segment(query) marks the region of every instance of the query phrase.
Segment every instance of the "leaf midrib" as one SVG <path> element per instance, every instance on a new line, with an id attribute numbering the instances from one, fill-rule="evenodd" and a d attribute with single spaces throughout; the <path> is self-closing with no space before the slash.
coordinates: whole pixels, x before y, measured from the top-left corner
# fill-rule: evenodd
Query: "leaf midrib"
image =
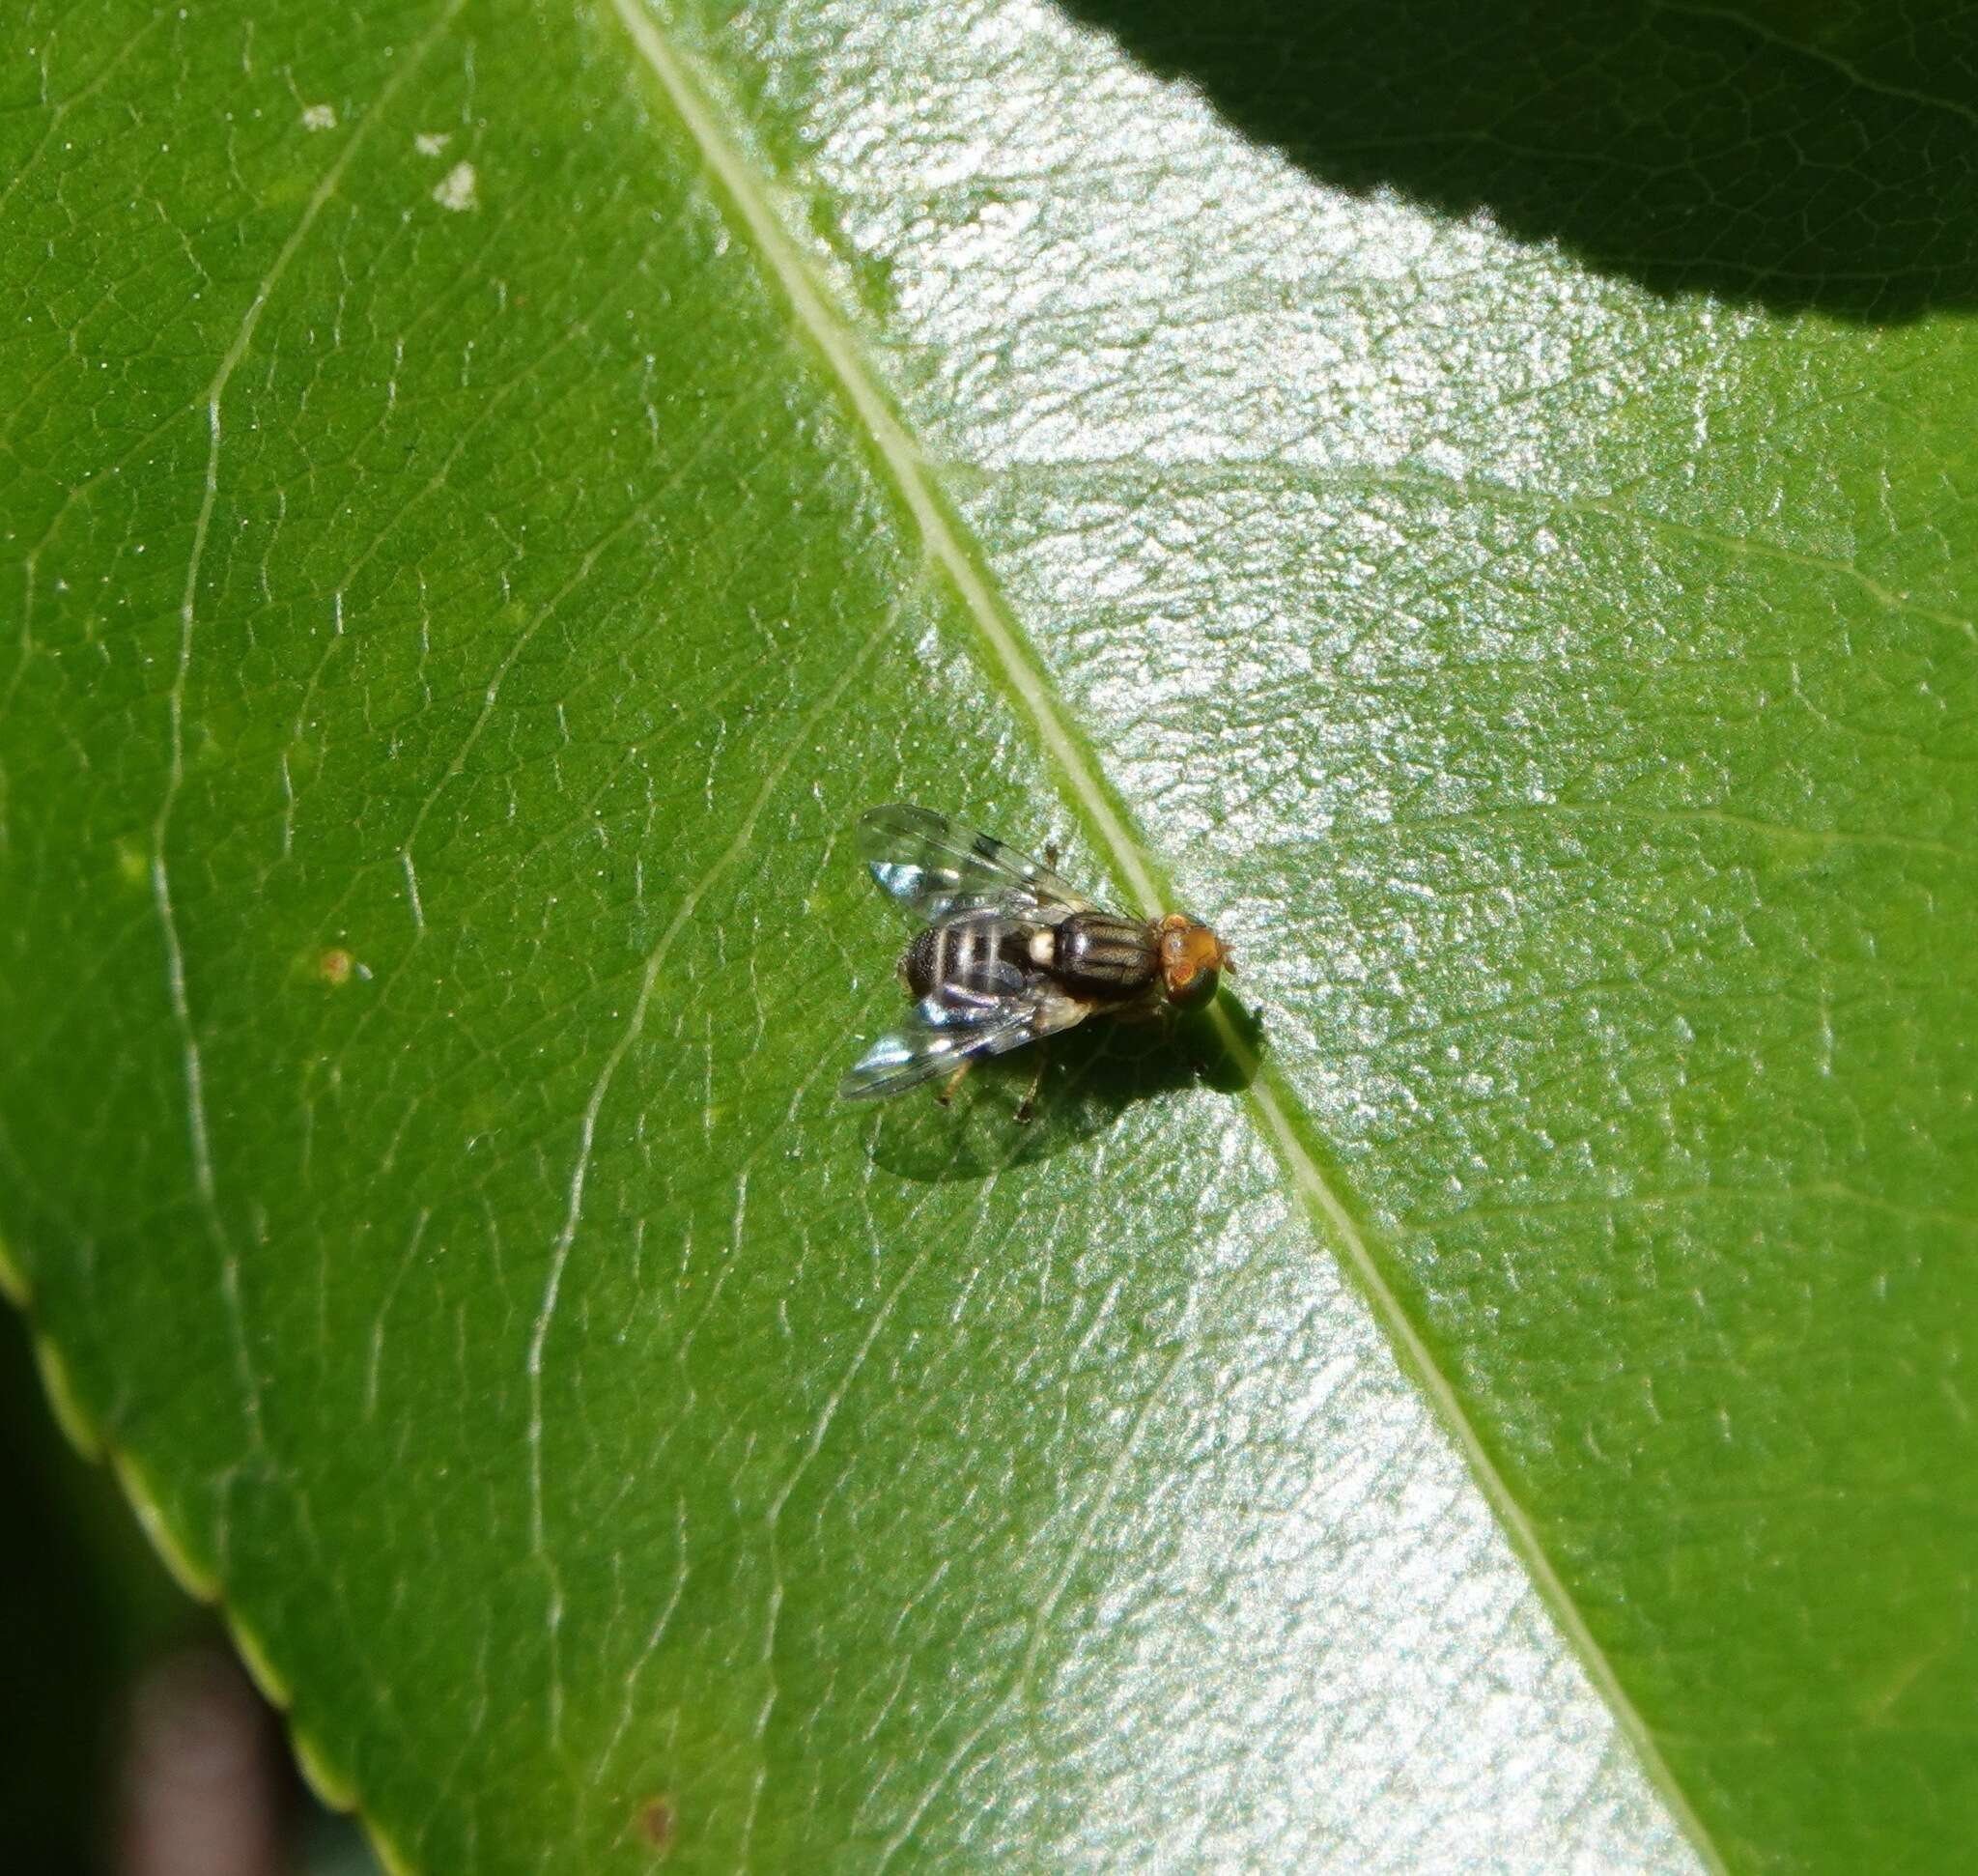
<path id="1" fill-rule="evenodd" d="M 1088 742 L 1071 727 L 1038 656 L 1003 602 L 975 544 L 932 480 L 927 463 L 867 363 L 851 325 L 832 303 L 734 136 L 725 128 L 714 96 L 638 0 L 608 0 L 612 11 L 703 160 L 728 217 L 752 245 L 768 277 L 786 298 L 799 328 L 814 346 L 919 533 L 932 562 L 947 572 L 1001 680 L 1034 725 L 1068 805 L 1144 910 L 1157 910 L 1174 902 L 1171 883 L 1135 836 Z M 1403 1365 L 1449 1430 L 1542 1598 L 1680 1825 L 1712 1872 L 1725 1870 L 1723 1859 L 1551 1561 L 1531 1517 L 1489 1454 L 1454 1386 L 1374 1257 L 1369 1234 L 1322 1164 L 1315 1123 L 1276 1064 L 1259 1060 L 1219 1001 L 1209 1011 L 1221 1043 L 1244 1067 L 1251 1115 L 1275 1151 L 1320 1241 L 1329 1241 L 1358 1283 Z"/>

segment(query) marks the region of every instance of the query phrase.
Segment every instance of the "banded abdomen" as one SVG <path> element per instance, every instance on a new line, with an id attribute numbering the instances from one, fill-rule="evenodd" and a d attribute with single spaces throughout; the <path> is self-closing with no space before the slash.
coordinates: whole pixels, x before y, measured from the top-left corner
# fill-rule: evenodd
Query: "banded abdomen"
<path id="1" fill-rule="evenodd" d="M 1038 967 L 1032 956 L 1031 942 L 1037 928 L 992 912 L 976 912 L 934 924 L 918 934 L 901 962 L 901 974 L 916 1000 L 937 994 L 943 1002 L 962 1004 L 990 1001 L 1018 991 Z"/>

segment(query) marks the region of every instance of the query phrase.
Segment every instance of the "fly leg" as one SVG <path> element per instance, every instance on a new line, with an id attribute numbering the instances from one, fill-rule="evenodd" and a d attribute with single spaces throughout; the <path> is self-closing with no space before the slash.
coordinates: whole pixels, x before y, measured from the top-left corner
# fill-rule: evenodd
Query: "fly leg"
<path id="1" fill-rule="evenodd" d="M 938 1089 L 935 1097 L 938 1104 L 945 1108 L 948 1107 L 972 1065 L 964 1060 Z"/>
<path id="2" fill-rule="evenodd" d="M 1033 1119 L 1036 1100 L 1040 1092 L 1049 1058 L 1048 1041 L 1040 1040 L 1034 1045 L 1036 1067 L 1029 1087 L 1015 1113 L 1017 1123 L 1027 1123 Z"/>

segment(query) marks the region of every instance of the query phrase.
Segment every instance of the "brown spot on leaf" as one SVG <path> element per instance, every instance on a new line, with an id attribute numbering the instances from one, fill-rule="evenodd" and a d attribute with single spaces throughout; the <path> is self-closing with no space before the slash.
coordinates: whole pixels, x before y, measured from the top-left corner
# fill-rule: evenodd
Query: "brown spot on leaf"
<path id="1" fill-rule="evenodd" d="M 676 1813 L 671 1800 L 664 1796 L 656 1796 L 647 1800 L 638 1810 L 638 1827 L 645 1841 L 658 1855 L 664 1856 L 670 1849 L 674 1839 L 677 1824 Z"/>

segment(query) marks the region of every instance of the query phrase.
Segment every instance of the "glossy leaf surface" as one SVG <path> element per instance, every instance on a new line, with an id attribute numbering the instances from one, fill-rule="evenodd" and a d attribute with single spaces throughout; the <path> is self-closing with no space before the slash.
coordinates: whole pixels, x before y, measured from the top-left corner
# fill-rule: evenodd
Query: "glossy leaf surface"
<path id="1" fill-rule="evenodd" d="M 7 64 L 7 648 L 0 652 L 0 1225 L 73 1413 L 99 1428 L 184 1574 L 219 1591 L 318 1773 L 418 1870 L 1104 1866 L 1944 1868 L 1978 1818 L 1968 1756 L 1972 1089 L 1971 71 L 1951 13 L 1800 26 L 1775 11 L 1536 9 L 1238 9 L 1211 34 L 1165 8 L 654 7 L 587 10 L 36 12 Z M 960 1114 L 836 1107 L 837 1073 L 896 1007 L 895 927 L 852 861 L 851 819 L 895 797 L 962 810 L 1115 893 L 1214 913 L 1263 1027 L 1259 1075 L 1212 1033 L 1066 1053 L 1030 1134 L 996 1079 Z"/>

